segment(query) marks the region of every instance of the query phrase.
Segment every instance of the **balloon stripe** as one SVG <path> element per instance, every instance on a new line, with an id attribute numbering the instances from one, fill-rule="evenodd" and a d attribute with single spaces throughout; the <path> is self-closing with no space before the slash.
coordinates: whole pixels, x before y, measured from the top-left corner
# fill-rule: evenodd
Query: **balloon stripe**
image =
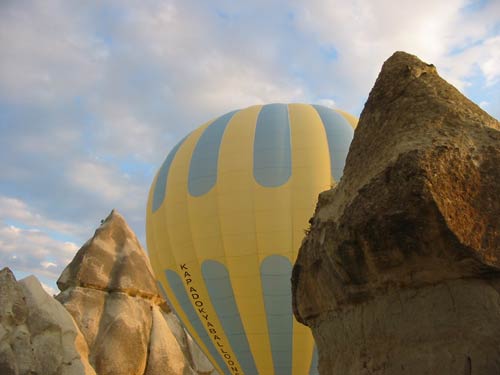
<path id="1" fill-rule="evenodd" d="M 236 111 L 232 111 L 216 119 L 212 124 L 207 127 L 201 136 L 193 152 L 189 170 L 189 181 L 188 179 L 189 193 L 193 196 L 199 196 L 203 195 L 212 189 L 216 182 L 217 178 L 217 172 L 219 151 L 223 135 L 227 125 Z"/>
<path id="2" fill-rule="evenodd" d="M 357 127 L 358 119 L 354 116 L 344 111 L 339 109 L 335 109 L 335 113 L 336 112 L 343 116 L 348 122 L 353 129 L 354 129 Z"/>
<path id="3" fill-rule="evenodd" d="M 271 255 L 262 261 L 261 270 L 261 280 L 263 288 L 264 298 L 272 352 L 275 374 L 278 375 L 292 375 L 293 328 L 292 301 L 290 282 L 292 266 L 288 258 L 280 255 Z"/>
<path id="4" fill-rule="evenodd" d="M 164 200 L 166 195 L 166 191 L 167 181 L 169 170 L 172 162 L 178 150 L 183 143 L 187 136 L 186 136 L 171 150 L 161 167 L 158 173 L 158 176 L 154 190 L 152 208 L 154 213 L 162 204 Z"/>
<path id="5" fill-rule="evenodd" d="M 223 241 L 224 256 L 219 258 L 211 257 L 211 259 L 219 261 L 224 264 L 229 272 L 231 284 L 240 316 L 253 357 L 259 374 L 273 374 L 272 357 L 267 326 L 262 289 L 259 281 L 260 269 L 260 260 L 256 255 L 257 243 L 254 195 L 254 186 L 265 189 L 256 183 L 253 174 L 253 151 L 256 122 L 262 106 L 256 105 L 236 113 L 225 131 L 223 142 L 220 149 L 217 186 L 213 190 L 217 192 L 218 218 L 221 230 L 220 235 Z"/>
<path id="6" fill-rule="evenodd" d="M 287 182 L 291 175 L 291 147 L 288 108 L 286 104 L 271 104 L 263 106 L 258 116 L 255 134 L 254 149 L 254 179 L 261 185 L 265 187 L 276 187 L 282 185 Z"/>
<path id="7" fill-rule="evenodd" d="M 313 106 L 321 117 L 327 136 L 330 151 L 331 171 L 332 176 L 337 183 L 339 181 L 344 169 L 345 161 L 349 148 L 350 143 L 353 137 L 354 131 L 351 125 L 343 116 L 329 108 L 319 105 L 313 105 Z"/>
<path id="8" fill-rule="evenodd" d="M 311 362 L 310 370 L 309 371 L 309 375 L 319 375 L 318 366 L 318 354 L 316 345 L 315 345 L 313 350 L 313 354 Z"/>
<path id="9" fill-rule="evenodd" d="M 214 308 L 209 302 L 209 297 L 201 271 L 201 263 L 204 256 L 215 256 L 221 250 L 220 232 L 214 200 L 218 189 L 212 189 L 201 197 L 194 197 L 189 194 L 189 172 L 192 156 L 203 133 L 214 123 L 213 122 L 196 130 L 188 138 L 177 154 L 171 168 L 168 184 L 168 195 L 167 204 L 162 206 L 161 210 L 167 215 L 167 224 L 165 240 L 173 256 L 175 265 L 162 268 L 178 271 L 182 279 L 184 288 L 188 295 L 190 303 L 201 322 L 212 343 L 219 353 L 230 372 L 234 375 L 241 375 L 240 371 L 241 367 L 232 351 L 228 340 L 223 331 L 222 325 L 218 319 Z M 197 339 L 204 345 L 203 340 Z M 193 327 L 193 332 L 197 331 Z M 211 352 L 207 348 L 207 353 Z M 218 362 L 214 359 L 214 363 Z"/>
<path id="10" fill-rule="evenodd" d="M 194 309 L 184 288 L 183 283 L 179 275 L 174 271 L 170 270 L 166 270 L 165 273 L 170 286 L 174 293 L 177 300 L 200 338 L 207 348 L 213 358 L 226 375 L 230 375 L 231 374 L 225 363 L 209 337 L 198 315 Z"/>
<path id="11" fill-rule="evenodd" d="M 221 322 L 227 338 L 242 368 L 245 375 L 258 375 L 255 363 L 239 313 L 228 272 L 225 266 L 221 263 L 211 260 L 206 260 L 202 265 L 202 271 L 206 286 L 208 290 L 211 302 L 215 309 L 218 317 Z"/>
<path id="12" fill-rule="evenodd" d="M 292 224 L 290 228 L 293 238 L 291 248 L 293 255 L 289 258 L 292 264 L 295 260 L 306 230 L 308 226 L 308 221 L 314 211 L 318 193 L 329 188 L 331 183 L 329 146 L 323 124 L 317 111 L 310 105 L 294 103 L 288 105 L 292 144 L 292 177 L 289 182 L 291 190 Z M 309 328 L 299 323 L 294 318 L 293 323 L 293 370 L 292 375 L 308 375 L 314 342 Z"/>

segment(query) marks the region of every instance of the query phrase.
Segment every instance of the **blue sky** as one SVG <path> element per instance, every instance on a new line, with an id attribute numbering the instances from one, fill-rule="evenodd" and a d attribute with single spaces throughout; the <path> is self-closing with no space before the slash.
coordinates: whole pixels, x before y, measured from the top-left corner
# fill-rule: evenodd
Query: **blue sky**
<path id="1" fill-rule="evenodd" d="M 0 267 L 9 266 L 20 277 L 33 273 L 52 288 L 61 271 L 113 207 L 121 212 L 145 246 L 144 225 L 147 194 L 154 174 L 171 147 L 187 133 L 209 119 L 234 109 L 267 102 L 308 102 L 334 106 L 359 115 L 384 60 L 397 50 L 407 51 L 436 66 L 441 75 L 496 118 L 500 118 L 500 0 L 480 1 L 455 0 L 343 1 L 335 0 L 247 1 L 140 1 L 2 0 L 0 4 L 0 155 L 2 162 L 0 177 Z"/>

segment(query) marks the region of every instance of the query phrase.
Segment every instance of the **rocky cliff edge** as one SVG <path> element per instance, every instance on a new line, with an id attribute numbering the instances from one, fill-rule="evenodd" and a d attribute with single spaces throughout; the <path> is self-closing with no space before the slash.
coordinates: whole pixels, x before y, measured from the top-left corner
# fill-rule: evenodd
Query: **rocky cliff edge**
<path id="1" fill-rule="evenodd" d="M 292 281 L 294 313 L 297 319 L 311 327 L 319 350 L 319 370 L 323 374 L 500 374 L 500 124 L 438 75 L 434 66 L 406 53 L 397 52 L 385 62 L 362 112 L 347 159 L 343 177 L 337 187 L 321 194 L 308 236 L 304 240 L 294 267 Z"/>

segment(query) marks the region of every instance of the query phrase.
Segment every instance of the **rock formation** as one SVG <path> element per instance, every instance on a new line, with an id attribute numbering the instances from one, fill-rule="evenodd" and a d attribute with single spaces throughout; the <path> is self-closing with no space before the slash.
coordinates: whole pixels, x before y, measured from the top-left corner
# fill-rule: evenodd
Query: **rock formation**
<path id="1" fill-rule="evenodd" d="M 364 108 L 348 155 L 342 181 L 333 189 L 321 194 L 309 233 L 302 245 L 292 276 L 293 306 L 296 318 L 311 327 L 319 352 L 319 369 L 321 374 L 441 374 L 500 374 L 500 124 L 440 77 L 433 66 L 405 53 L 397 52 L 386 61 Z"/>
<path id="2" fill-rule="evenodd" d="M 188 334 L 175 314 L 171 313 L 163 314 L 163 315 L 170 329 L 177 340 L 180 347 L 190 365 L 198 375 L 218 375 L 212 364 L 199 347 Z"/>
<path id="3" fill-rule="evenodd" d="M 62 273 L 57 283 L 61 293 L 56 297 L 73 316 L 87 342 L 90 352 L 90 362 L 98 374 L 152 375 L 161 373 L 185 375 L 196 374 L 191 353 L 187 352 L 187 359 L 167 323 L 172 321 L 170 309 L 159 293 L 148 259 L 136 237 L 120 214 L 113 211 L 96 231 L 94 236 L 82 246 L 72 261 Z M 181 332 L 179 340 L 182 344 L 182 328 L 177 328 Z M 210 373 L 213 367 L 209 367 L 206 373 Z"/>
<path id="4" fill-rule="evenodd" d="M 88 348 L 85 340 L 78 329 L 70 314 L 65 310 L 63 306 L 45 292 L 37 279 L 32 276 L 17 282 L 13 274 L 7 267 L 0 271 L 0 374 L 5 375 L 37 374 L 52 375 L 95 375 L 95 372 L 88 362 Z"/>

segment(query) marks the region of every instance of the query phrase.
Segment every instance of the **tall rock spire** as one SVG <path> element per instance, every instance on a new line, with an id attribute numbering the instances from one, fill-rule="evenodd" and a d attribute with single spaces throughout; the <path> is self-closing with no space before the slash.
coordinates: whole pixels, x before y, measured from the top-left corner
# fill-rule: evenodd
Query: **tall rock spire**
<path id="1" fill-rule="evenodd" d="M 364 108 L 349 151 L 342 179 L 335 189 L 321 193 L 309 234 L 302 245 L 293 273 L 293 305 L 296 318 L 311 327 L 319 349 L 320 373 L 325 374 L 460 374 L 466 373 L 495 374 L 500 372 L 500 235 L 500 124 L 438 75 L 434 66 L 406 53 L 397 52 L 386 61 Z"/>

